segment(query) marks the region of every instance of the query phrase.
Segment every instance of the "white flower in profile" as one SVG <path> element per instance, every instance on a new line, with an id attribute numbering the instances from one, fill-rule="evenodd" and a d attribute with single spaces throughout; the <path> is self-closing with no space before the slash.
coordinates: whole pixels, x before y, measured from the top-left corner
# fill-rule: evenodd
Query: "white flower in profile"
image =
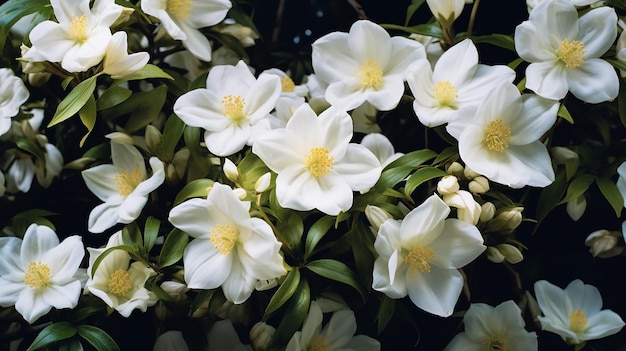
<path id="1" fill-rule="evenodd" d="M 398 36 L 392 37 L 380 26 L 367 20 L 358 20 L 351 27 L 349 33 L 335 32 L 326 35 L 316 40 L 312 46 L 312 64 L 316 75 L 319 79 L 328 84 L 325 94 L 326 99 L 331 105 L 335 105 L 346 110 L 352 110 L 367 101 L 381 111 L 389 111 L 397 106 L 404 92 L 404 72 L 410 63 L 426 57 L 426 53 L 422 44 L 414 40 Z"/>
<path id="2" fill-rule="evenodd" d="M 426 0 L 428 6 L 431 11 L 435 17 L 440 23 L 444 24 L 449 25 L 460 16 L 465 6 L 466 2 L 465 0 Z"/>
<path id="3" fill-rule="evenodd" d="M 490 66 L 479 63 L 478 52 L 472 40 L 466 39 L 444 52 L 432 69 L 428 59 L 419 60 L 411 65 L 407 70 L 406 80 L 415 98 L 413 107 L 420 122 L 429 127 L 435 127 L 452 121 L 461 109 L 475 109 L 491 93 L 492 89 L 506 82 L 512 83 L 515 78 L 515 72 L 507 66 L 503 65 Z"/>
<path id="4" fill-rule="evenodd" d="M 166 32 L 175 40 L 181 40 L 183 45 L 195 56 L 204 61 L 211 61 L 212 57 L 211 45 L 207 37 L 201 33 L 200 28 L 212 26 L 217 24 L 224 20 L 228 11 L 232 5 L 230 0 L 141 0 L 141 9 L 147 14 L 158 18 Z"/>
<path id="5" fill-rule="evenodd" d="M 20 313 L 30 325 L 53 309 L 73 308 L 77 305 L 82 285 L 79 272 L 79 267 L 84 254 L 84 249 L 80 235 L 76 235 L 68 237 L 60 243 L 56 234 L 50 227 L 31 224 L 26 230 L 23 240 L 15 237 L 8 237 L 0 238 L 0 294 L 0 306 L 7 307 L 15 305 L 16 310 Z"/>
<path id="6" fill-rule="evenodd" d="M 463 278 L 458 269 L 470 263 L 486 249 L 481 234 L 475 226 L 457 219 L 447 219 L 451 209 L 436 195 L 432 195 L 419 206 L 408 213 L 403 220 L 390 219 L 383 222 L 379 229 L 374 246 L 379 255 L 374 264 L 372 288 L 394 299 L 402 298 L 408 295 L 416 306 L 430 313 L 444 317 L 451 315 L 463 287 Z"/>
<path id="7" fill-rule="evenodd" d="M 600 58 L 614 44 L 617 34 L 617 16 L 614 9 L 608 6 L 592 9 L 579 18 L 576 7 L 568 0 L 544 0 L 535 7 L 530 14 L 529 19 L 516 27 L 514 38 L 516 51 L 521 58 L 531 63 L 526 70 L 526 87 L 542 97 L 557 100 L 564 98 L 569 90 L 576 98 L 589 103 L 598 103 L 612 100 L 617 97 L 619 89 L 619 81 L 617 73 L 612 65 Z"/>
<path id="8" fill-rule="evenodd" d="M 48 20 L 40 23 L 34 27 L 29 36 L 34 50 L 30 50 L 24 55 L 25 59 L 37 61 L 42 58 L 51 62 L 60 62 L 63 69 L 69 72 L 83 72 L 99 63 L 103 58 L 112 35 L 109 27 L 115 22 L 122 13 L 124 7 L 115 4 L 114 0 L 96 0 L 90 10 L 89 6 L 90 0 L 50 0 L 57 22 Z"/>
<path id="9" fill-rule="evenodd" d="M 557 110 L 559 105 L 557 101 L 545 99 L 533 94 L 521 95 L 515 84 L 505 83 L 493 90 L 492 94 L 479 106 L 474 114 L 460 116 L 447 126 L 448 132 L 458 140 L 459 155 L 468 167 L 492 181 L 515 188 L 530 186 L 545 187 L 554 181 L 554 172 L 549 154 L 546 147 L 539 139 L 555 123 Z"/>
<path id="10" fill-rule="evenodd" d="M 475 303 L 471 304 L 463 319 L 465 327 L 465 331 L 456 335 L 443 351 L 472 350 L 496 350 L 519 351 L 534 351 L 538 350 L 537 333 L 525 331 L 525 323 L 521 315 L 520 309 L 512 300 L 508 300 L 495 307 L 482 303 Z"/>
<path id="11" fill-rule="evenodd" d="M 30 95 L 28 90 L 21 79 L 19 77 L 15 76 L 12 70 L 7 68 L 0 68 L 0 135 L 2 135 L 10 129 L 11 125 L 11 118 L 17 115 L 23 103 L 26 102 Z"/>
<path id="12" fill-rule="evenodd" d="M 331 317 L 326 325 L 322 328 L 323 318 L 323 314 L 321 309 L 316 301 L 312 301 L 310 305 L 309 312 L 302 326 L 302 330 L 295 332 L 286 347 L 286 351 L 303 351 L 318 350 L 331 351 L 335 350 L 340 351 L 375 351 L 380 350 L 380 342 L 372 338 L 365 335 L 359 335 L 353 336 L 357 328 L 356 319 L 352 310 L 346 309 L 333 312 Z"/>
<path id="13" fill-rule="evenodd" d="M 623 201 L 624 207 L 626 207 L 626 161 L 623 161 L 617 169 L 618 177 L 618 181 L 617 179 L 616 185 L 622 197 Z"/>
<path id="14" fill-rule="evenodd" d="M 610 310 L 602 310 L 602 298 L 597 288 L 588 284 L 584 284 L 581 280 L 577 279 L 570 283 L 564 290 L 544 280 L 537 281 L 534 286 L 537 302 L 544 316 L 538 316 L 541 323 L 542 329 L 560 335 L 567 343 L 578 344 L 588 340 L 600 339 L 619 332 L 625 324 L 621 317 L 616 313 Z"/>
<path id="15" fill-rule="evenodd" d="M 213 67 L 207 76 L 206 88 L 196 89 L 186 93 L 179 97 L 174 105 L 174 112 L 188 125 L 205 129 L 204 139 L 207 147 L 210 152 L 218 156 L 229 156 L 241 150 L 250 140 L 252 127 L 267 116 L 274 108 L 281 93 L 280 79 L 277 75 L 262 74 L 256 79 L 242 60 L 235 66 L 222 65 Z"/>
<path id="16" fill-rule="evenodd" d="M 240 200 L 229 186 L 215 182 L 206 199 L 194 198 L 175 206 L 170 212 L 169 220 L 174 226 L 195 238 L 186 247 L 183 256 L 185 271 L 185 281 L 190 289 L 214 289 L 221 286 L 226 298 L 236 304 L 244 303 L 251 295 L 258 280 L 268 280 L 287 274 L 280 251 L 281 244 L 276 239 L 270 226 L 262 219 L 250 217 L 250 202 Z"/>
<path id="17" fill-rule="evenodd" d="M 103 60 L 103 73 L 110 75 L 112 79 L 117 79 L 127 75 L 129 75 L 138 71 L 146 65 L 149 59 L 149 54 L 146 52 L 140 52 L 128 55 L 127 33 L 122 31 L 113 34 Z"/>
<path id="18" fill-rule="evenodd" d="M 118 223 L 129 223 L 135 220 L 140 214 L 148 199 L 149 194 L 161 185 L 165 179 L 164 165 L 157 157 L 151 157 L 149 161 L 153 173 L 149 178 L 143 157 L 134 145 L 111 141 L 111 150 L 112 164 L 102 164 L 81 172 L 86 185 L 104 203 L 97 206 L 91 211 L 88 221 L 88 230 L 93 233 L 101 233 Z"/>
<path id="19" fill-rule="evenodd" d="M 376 156 L 363 145 L 350 143 L 352 136 L 352 120 L 345 111 L 330 107 L 318 117 L 308 104 L 303 104 L 297 110 L 284 128 L 269 131 L 254 143 L 252 150 L 272 171 L 278 174 L 276 180 L 276 195 L 281 206 L 300 211 L 307 211 L 315 208 L 327 214 L 334 216 L 351 208 L 353 200 L 353 191 L 360 191 L 369 189 L 377 182 L 382 168 Z"/>
<path id="20" fill-rule="evenodd" d="M 129 317 L 135 308 L 145 313 L 146 308 L 154 305 L 158 300 L 155 294 L 144 287 L 147 280 L 155 274 L 154 270 L 142 262 L 136 261 L 131 263 L 130 253 L 120 249 L 111 251 L 100 263 L 92 276 L 94 263 L 103 252 L 112 247 L 123 245 L 122 232 L 118 231 L 109 238 L 106 247 L 97 249 L 88 248 L 89 256 L 89 264 L 87 269 L 88 279 L 84 290 L 99 298 L 110 307 L 116 310 L 124 317 Z"/>

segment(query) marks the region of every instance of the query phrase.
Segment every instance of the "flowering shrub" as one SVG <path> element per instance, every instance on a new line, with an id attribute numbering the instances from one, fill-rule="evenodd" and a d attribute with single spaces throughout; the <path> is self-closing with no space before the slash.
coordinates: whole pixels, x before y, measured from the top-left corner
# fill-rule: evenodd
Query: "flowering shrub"
<path id="1" fill-rule="evenodd" d="M 313 1 L 296 6 L 287 1 L 217 0 L 9 0 L 0 5 L 0 337 L 0 348 L 16 350 L 263 350 L 314 351 L 343 350 L 612 350 L 626 347 L 624 294 L 626 178 L 626 27 L 626 1 L 553 0 L 519 1 L 414 0 L 401 4 L 365 0 Z"/>

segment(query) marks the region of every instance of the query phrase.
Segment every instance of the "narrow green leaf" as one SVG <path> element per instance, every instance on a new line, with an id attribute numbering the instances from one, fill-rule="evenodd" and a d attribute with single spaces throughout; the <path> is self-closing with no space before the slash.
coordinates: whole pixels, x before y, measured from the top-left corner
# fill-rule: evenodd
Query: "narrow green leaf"
<path id="1" fill-rule="evenodd" d="M 366 293 L 361 284 L 357 276 L 348 266 L 341 262 L 331 259 L 322 259 L 310 262 L 305 267 L 317 274 L 323 277 L 346 284 L 354 288 L 361 296 L 365 303 L 366 297 Z"/>
<path id="2" fill-rule="evenodd" d="M 385 169 L 382 173 L 378 181 L 374 187 L 379 191 L 383 191 L 388 188 L 392 188 L 399 183 L 405 179 L 415 168 L 411 166 L 399 166 L 401 167 L 389 168 Z"/>
<path id="3" fill-rule="evenodd" d="M 130 75 L 124 77 L 113 82 L 113 85 L 118 85 L 125 81 L 136 80 L 143 80 L 153 78 L 161 78 L 173 80 L 171 76 L 157 66 L 152 64 L 146 64 L 142 69 Z"/>
<path id="4" fill-rule="evenodd" d="M 178 229 L 173 229 L 166 238 L 159 256 L 158 261 L 160 267 L 166 267 L 171 265 L 175 263 L 181 259 L 185 248 L 188 242 L 188 235 L 182 231 Z"/>
<path id="5" fill-rule="evenodd" d="M 295 267 L 289 271 L 285 279 L 280 286 L 276 291 L 270 300 L 266 308 L 264 313 L 263 320 L 267 320 L 271 314 L 277 310 L 281 307 L 292 297 L 300 283 L 300 274 L 299 269 Z"/>
<path id="6" fill-rule="evenodd" d="M 405 21 L 405 26 L 408 26 L 410 20 L 414 14 L 423 4 L 425 0 L 412 0 L 411 4 L 408 6 Z"/>
<path id="7" fill-rule="evenodd" d="M 88 136 L 89 136 L 95 125 L 96 119 L 96 103 L 94 97 L 92 93 L 86 103 L 79 111 L 79 116 L 83 124 L 87 128 L 87 132 L 84 136 L 79 143 L 79 146 L 82 147 Z"/>
<path id="8" fill-rule="evenodd" d="M 190 182 L 186 185 L 183 188 L 177 195 L 174 201 L 174 206 L 179 204 L 188 199 L 196 197 L 207 197 L 207 189 L 213 186 L 214 181 L 209 179 L 197 179 Z"/>
<path id="9" fill-rule="evenodd" d="M 594 181 L 596 177 L 592 175 L 586 174 L 582 174 L 572 180 L 568 187 L 567 192 L 564 199 L 558 203 L 560 205 L 568 202 L 572 200 L 577 198 L 585 193 L 589 187 Z"/>
<path id="10" fill-rule="evenodd" d="M 601 192 L 614 210 L 617 217 L 620 217 L 622 210 L 624 207 L 624 201 L 622 196 L 617 186 L 610 178 L 604 177 L 596 177 L 596 182 Z"/>
<path id="11" fill-rule="evenodd" d="M 62 90 L 66 90 L 69 85 L 74 79 L 76 77 L 72 76 L 67 76 L 66 79 L 65 77 L 61 83 L 61 87 L 64 89 Z"/>
<path id="12" fill-rule="evenodd" d="M 93 326 L 89 325 L 81 325 L 76 328 L 79 335 L 93 346 L 96 350 L 119 351 L 119 347 L 113 339 L 103 330 Z"/>
<path id="13" fill-rule="evenodd" d="M 479 36 L 473 36 L 472 39 L 475 43 L 486 43 L 503 48 L 513 51 L 515 51 L 515 45 L 513 37 L 509 35 L 494 33 L 494 34 Z"/>
<path id="14" fill-rule="evenodd" d="M 335 218 L 328 216 L 324 216 L 316 221 L 309 229 L 306 236 L 305 243 L 305 259 L 307 259 L 312 253 L 319 242 L 326 234 L 335 223 Z"/>
<path id="15" fill-rule="evenodd" d="M 458 159 L 458 148 L 455 146 L 449 146 L 439 153 L 433 162 L 433 164 L 438 164 L 442 162 L 446 161 L 454 157 Z"/>
<path id="16" fill-rule="evenodd" d="M 379 336 L 387 325 L 393 316 L 395 311 L 395 300 L 390 298 L 385 295 L 383 295 L 377 314 L 376 318 L 377 322 L 377 330 Z"/>
<path id="17" fill-rule="evenodd" d="M 24 137 L 17 139 L 16 146 L 20 149 L 29 153 L 34 156 L 38 159 L 43 161 L 44 159 L 45 161 L 45 156 L 41 148 L 34 142 Z"/>
<path id="18" fill-rule="evenodd" d="M 292 251 L 301 251 L 301 243 L 304 230 L 304 227 L 302 219 L 296 212 L 290 211 L 287 220 L 279 222 L 277 226 L 278 231 L 281 233 L 287 244 Z"/>
<path id="19" fill-rule="evenodd" d="M 152 216 L 147 218 L 145 225 L 143 239 L 143 246 L 146 254 L 148 254 L 154 245 L 158 236 L 160 228 L 160 224 L 161 224 L 160 220 Z"/>
<path id="20" fill-rule="evenodd" d="M 172 113 L 168 118 L 164 128 L 160 143 L 157 148 L 157 156 L 162 160 L 170 160 L 173 158 L 176 147 L 180 139 L 183 134 L 185 127 L 184 123 L 179 117 Z"/>
<path id="21" fill-rule="evenodd" d="M 310 288 L 307 280 L 301 279 L 298 287 L 289 302 L 285 310 L 285 312 L 270 342 L 268 350 L 284 350 L 285 347 L 289 340 L 296 331 L 299 330 L 308 312 L 310 304 Z"/>
<path id="22" fill-rule="evenodd" d="M 626 82 L 623 77 L 622 79 L 620 76 L 619 94 L 617 98 L 618 102 L 618 112 L 620 119 L 621 122 L 624 127 L 626 127 Z"/>
<path id="23" fill-rule="evenodd" d="M 117 86 L 113 86 L 108 89 L 101 94 L 96 103 L 97 109 L 99 111 L 114 107 L 125 101 L 132 95 L 132 91 L 129 89 Z"/>
<path id="24" fill-rule="evenodd" d="M 70 338 L 76 334 L 77 330 L 71 323 L 67 322 L 59 322 L 50 325 L 44 328 L 37 336 L 33 342 L 26 351 L 30 351 L 40 349 L 52 344 L 58 341 Z"/>
<path id="25" fill-rule="evenodd" d="M 574 121 L 571 115 L 568 110 L 564 104 L 561 104 L 557 113 L 557 116 L 561 117 L 571 124 L 574 124 Z"/>
<path id="26" fill-rule="evenodd" d="M 127 246 L 133 247 L 134 251 L 138 252 L 142 251 L 143 243 L 142 235 L 138 226 L 135 221 L 123 227 L 122 232 L 122 236 L 123 244 Z"/>
<path id="27" fill-rule="evenodd" d="M 395 30 L 400 30 L 409 33 L 418 34 L 426 36 L 435 37 L 435 38 L 444 39 L 444 34 L 440 27 L 436 24 L 421 24 L 413 26 L 407 27 L 409 26 L 403 26 L 392 24 L 380 24 L 383 28 Z"/>
<path id="28" fill-rule="evenodd" d="M 96 87 L 96 76 L 92 76 L 82 82 L 72 89 L 72 90 L 59 105 L 51 121 L 48 125 L 49 128 L 68 119 L 77 113 L 88 101 L 93 94 Z"/>
<path id="29" fill-rule="evenodd" d="M 73 337 L 65 340 L 60 343 L 59 347 L 59 351 L 83 351 L 84 349 L 81 343 L 80 342 L 80 338 L 75 336 Z"/>
<path id="30" fill-rule="evenodd" d="M 6 41 L 9 36 L 9 32 L 12 26 L 20 19 L 25 16 L 36 12 L 41 11 L 50 6 L 49 0 L 10 0 L 3 3 L 0 7 L 0 51 L 4 48 Z"/>
<path id="31" fill-rule="evenodd" d="M 425 182 L 432 179 L 442 177 L 448 174 L 439 168 L 431 167 L 425 167 L 419 169 L 415 172 L 407 179 L 406 184 L 404 190 L 405 195 L 410 196 L 416 188 Z"/>
<path id="32" fill-rule="evenodd" d="M 125 101 L 124 104 L 128 104 L 131 109 L 131 114 L 128 121 L 124 127 L 127 131 L 132 132 L 136 131 L 144 127 L 158 116 L 165 102 L 167 94 L 167 86 L 161 85 L 151 90 L 134 93 L 132 97 Z"/>
<path id="33" fill-rule="evenodd" d="M 111 247 L 102 252 L 95 260 L 91 270 L 91 275 L 94 276 L 97 269 L 102 261 L 112 252 L 118 250 L 122 250 L 127 252 L 131 254 L 135 253 L 135 248 L 125 245 L 121 245 L 117 246 Z"/>
<path id="34" fill-rule="evenodd" d="M 409 166 L 415 168 L 424 163 L 438 156 L 437 152 L 427 149 L 423 149 L 421 150 L 413 151 L 401 156 L 386 167 L 385 168 L 386 170 L 403 166 Z"/>
<path id="35" fill-rule="evenodd" d="M 521 58 L 518 58 L 510 62 L 507 66 L 514 70 L 522 63 L 525 61 Z"/>

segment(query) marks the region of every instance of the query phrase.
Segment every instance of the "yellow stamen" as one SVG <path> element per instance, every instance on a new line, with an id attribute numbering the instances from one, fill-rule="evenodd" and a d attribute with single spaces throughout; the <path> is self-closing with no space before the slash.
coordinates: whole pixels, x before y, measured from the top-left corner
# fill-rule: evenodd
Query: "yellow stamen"
<path id="1" fill-rule="evenodd" d="M 174 17 L 183 19 L 187 19 L 191 10 L 191 6 L 192 0 L 167 0 L 167 12 Z"/>
<path id="2" fill-rule="evenodd" d="M 404 259 L 404 262 L 408 264 L 411 272 L 415 275 L 418 271 L 423 272 L 430 272 L 431 267 L 428 261 L 435 257 L 435 253 L 431 248 L 427 247 L 422 247 L 417 245 L 408 253 Z"/>
<path id="3" fill-rule="evenodd" d="M 81 44 L 86 42 L 88 38 L 87 31 L 87 19 L 85 15 L 80 17 L 72 16 L 72 21 L 70 25 L 70 38 L 76 42 Z"/>
<path id="4" fill-rule="evenodd" d="M 569 327 L 573 332 L 578 333 L 582 332 L 586 327 L 588 322 L 587 321 L 586 313 L 580 310 L 575 310 L 570 313 L 569 318 Z"/>
<path id="5" fill-rule="evenodd" d="M 329 150 L 326 148 L 320 147 L 316 147 L 309 150 L 311 151 L 305 157 L 306 165 L 309 170 L 315 177 L 319 177 L 325 175 L 330 172 L 333 166 L 334 161 L 333 157 L 329 156 Z"/>
<path id="6" fill-rule="evenodd" d="M 244 106 L 245 102 L 243 98 L 239 96 L 227 95 L 223 97 L 221 102 L 222 106 L 221 111 L 225 117 L 229 117 L 235 123 L 239 123 L 245 118 L 247 114 L 244 110 Z"/>
<path id="7" fill-rule="evenodd" d="M 434 96 L 438 103 L 439 107 L 447 107 L 451 108 L 456 109 L 456 100 L 458 97 L 458 93 L 456 88 L 448 81 L 439 81 L 433 90 Z"/>
<path id="8" fill-rule="evenodd" d="M 563 39 L 559 48 L 556 53 L 557 57 L 564 63 L 567 68 L 578 68 L 584 61 L 583 56 L 586 52 L 584 44 L 580 41 L 576 40 L 571 41 L 571 42 L 566 39 Z"/>
<path id="9" fill-rule="evenodd" d="M 376 90 L 382 89 L 384 83 L 383 76 L 383 72 L 377 62 L 373 60 L 367 60 L 359 66 L 356 75 L 359 82 L 359 88 L 364 89 L 370 88 Z"/>
<path id="10" fill-rule="evenodd" d="M 48 285 L 50 281 L 50 268 L 48 265 L 41 262 L 30 262 L 25 273 L 24 278 L 24 283 L 32 288 L 37 288 L 44 287 Z"/>
<path id="11" fill-rule="evenodd" d="M 312 337 L 309 343 L 309 345 L 306 351 L 326 351 L 330 350 L 330 346 L 327 341 L 326 338 L 320 335 L 317 335 Z"/>
<path id="12" fill-rule="evenodd" d="M 283 77 L 281 80 L 281 82 L 282 92 L 287 93 L 293 92 L 295 89 L 295 84 L 291 78 L 289 77 Z"/>
<path id="13" fill-rule="evenodd" d="M 131 279 L 127 271 L 123 269 L 118 269 L 111 275 L 109 280 L 108 287 L 110 293 L 117 295 L 121 297 L 125 296 L 131 286 Z"/>
<path id="14" fill-rule="evenodd" d="M 505 337 L 501 335 L 496 333 L 491 335 L 483 341 L 483 351 L 509 351 L 508 341 Z"/>
<path id="15" fill-rule="evenodd" d="M 137 166 L 131 172 L 127 172 L 122 170 L 116 175 L 114 179 L 117 185 L 117 188 L 121 196 L 127 196 L 134 191 L 137 186 L 144 180 L 140 170 Z"/>
<path id="16" fill-rule="evenodd" d="M 231 253 L 237 241 L 238 237 L 238 232 L 236 227 L 232 225 L 226 225 L 218 224 L 215 228 L 211 229 L 211 234 L 209 240 L 219 252 L 219 253 L 223 255 L 227 255 Z"/>
<path id="17" fill-rule="evenodd" d="M 509 125 L 504 125 L 502 119 L 496 119 L 488 124 L 485 133 L 485 142 L 488 149 L 492 151 L 502 152 L 508 148 L 508 142 L 511 138 L 511 129 Z"/>

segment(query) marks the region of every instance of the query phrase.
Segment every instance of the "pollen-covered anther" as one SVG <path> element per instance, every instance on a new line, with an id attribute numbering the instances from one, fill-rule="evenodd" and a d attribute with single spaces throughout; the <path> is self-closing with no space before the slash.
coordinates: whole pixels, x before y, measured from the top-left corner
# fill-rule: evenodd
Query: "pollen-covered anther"
<path id="1" fill-rule="evenodd" d="M 378 90 L 382 88 L 384 84 L 383 76 L 383 72 L 379 65 L 376 61 L 372 60 L 367 60 L 360 65 L 356 73 L 359 84 L 359 88 L 364 89 L 370 88 L 376 90 Z"/>
<path id="2" fill-rule="evenodd" d="M 293 80 L 289 77 L 283 77 L 281 80 L 281 85 L 283 94 L 284 93 L 289 93 L 294 92 L 295 88 L 295 84 Z"/>
<path id="3" fill-rule="evenodd" d="M 76 42 L 81 44 L 86 42 L 88 38 L 87 29 L 87 17 L 84 15 L 80 17 L 72 16 L 72 21 L 70 25 L 70 38 Z"/>
<path id="4" fill-rule="evenodd" d="M 483 342 L 483 346 L 482 350 L 487 351 L 506 351 L 510 350 L 507 338 L 497 333 L 496 334 L 492 334 L 485 338 Z"/>
<path id="5" fill-rule="evenodd" d="M 312 337 L 309 343 L 309 348 L 308 346 L 307 351 L 326 351 L 330 350 L 330 346 L 326 338 L 320 335 L 317 335 Z"/>
<path id="6" fill-rule="evenodd" d="M 581 66 L 584 61 L 583 57 L 586 52 L 584 43 L 578 40 L 568 41 L 567 39 L 563 39 L 556 54 L 559 59 L 564 63 L 567 68 L 577 68 Z"/>
<path id="7" fill-rule="evenodd" d="M 332 168 L 334 163 L 334 158 L 331 156 L 329 156 L 329 151 L 327 148 L 319 147 L 315 147 L 310 150 L 309 154 L 305 155 L 306 165 L 308 169 L 315 177 L 319 177 L 328 174 Z"/>
<path id="8" fill-rule="evenodd" d="M 211 229 L 211 234 L 209 238 L 210 241 L 220 254 L 225 255 L 230 254 L 235 246 L 238 238 L 238 232 L 236 227 L 230 224 L 224 225 L 219 223 L 215 228 Z"/>
<path id="9" fill-rule="evenodd" d="M 116 295 L 121 296 L 125 296 L 132 284 L 130 276 L 126 270 L 122 269 L 118 269 L 111 274 L 108 285 L 109 292 Z"/>
<path id="10" fill-rule="evenodd" d="M 192 0 L 167 0 L 167 12 L 174 17 L 178 18 L 187 19 L 191 10 L 191 6 Z"/>
<path id="11" fill-rule="evenodd" d="M 50 268 L 48 265 L 41 262 L 30 262 L 25 273 L 24 278 L 24 283 L 32 288 L 37 288 L 44 287 L 48 285 L 50 281 Z"/>
<path id="12" fill-rule="evenodd" d="M 569 328 L 576 333 L 578 333 L 582 331 L 586 328 L 588 322 L 586 313 L 580 310 L 575 310 L 570 313 L 569 318 Z"/>
<path id="13" fill-rule="evenodd" d="M 501 119 L 496 119 L 488 124 L 485 130 L 485 142 L 488 149 L 492 151 L 502 152 L 508 148 L 508 142 L 511 138 L 511 130 L 510 126 L 504 124 Z"/>
<path id="14" fill-rule="evenodd" d="M 244 119 L 247 114 L 244 110 L 245 100 L 241 96 L 231 95 L 225 95 L 221 101 L 222 106 L 221 111 L 225 117 L 229 117 L 232 121 L 236 123 L 240 122 Z"/>
<path id="15" fill-rule="evenodd" d="M 404 262 L 409 265 L 409 269 L 414 275 L 418 272 L 430 272 L 431 268 L 429 261 L 436 256 L 432 249 L 428 247 L 424 247 L 417 245 L 404 257 Z"/>
<path id="16" fill-rule="evenodd" d="M 458 92 L 455 86 L 448 81 L 439 81 L 433 89 L 433 93 L 437 102 L 440 107 L 448 107 L 456 109 L 456 100 L 458 97 Z"/>
<path id="17" fill-rule="evenodd" d="M 114 179 L 116 183 L 118 191 L 122 196 L 127 196 L 134 191 L 137 186 L 143 181 L 143 177 L 140 169 L 137 167 L 130 172 L 122 170 L 118 172 Z"/>

